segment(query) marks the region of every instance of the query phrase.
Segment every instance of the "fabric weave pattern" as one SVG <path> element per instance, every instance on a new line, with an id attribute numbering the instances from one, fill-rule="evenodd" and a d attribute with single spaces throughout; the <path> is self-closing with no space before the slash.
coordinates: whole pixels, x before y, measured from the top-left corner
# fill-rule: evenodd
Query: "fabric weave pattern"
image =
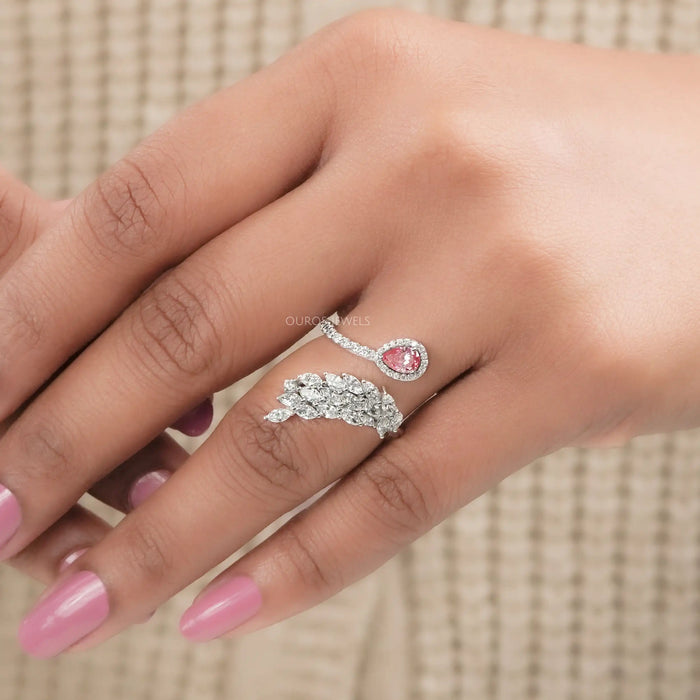
<path id="1" fill-rule="evenodd" d="M 439 526 L 376 573 L 316 609 L 243 640 L 193 647 L 177 634 L 177 617 L 194 594 L 194 587 L 163 607 L 149 624 L 136 627 L 93 652 L 39 663 L 21 655 L 14 640 L 16 626 L 41 589 L 7 567 L 0 569 L 0 700 L 222 700 L 412 700 L 569 699 L 690 700 L 700 697 L 700 429 L 670 436 L 648 436 L 618 450 L 565 450 L 531 465 Z M 0 5 L 0 162 L 50 197 L 74 195 L 108 165 L 185 105 L 267 64 L 316 29 L 339 16 L 375 3 L 359 0 L 1 0 Z M 700 51 L 700 3 L 696 0 L 408 0 L 393 4 L 442 16 L 563 40 L 656 51 Z M 217 397 L 217 417 L 250 385 L 250 378 Z"/>

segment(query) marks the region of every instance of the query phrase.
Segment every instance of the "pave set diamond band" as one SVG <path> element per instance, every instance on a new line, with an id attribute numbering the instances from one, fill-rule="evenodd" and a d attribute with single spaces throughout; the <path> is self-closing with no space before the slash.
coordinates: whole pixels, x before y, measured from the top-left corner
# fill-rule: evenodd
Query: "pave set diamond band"
<path id="1" fill-rule="evenodd" d="M 318 418 L 340 419 L 351 425 L 373 427 L 382 439 L 389 433 L 396 433 L 403 420 L 403 415 L 396 405 L 394 398 L 382 387 L 381 389 L 371 382 L 346 373 L 340 375 L 329 372 L 305 373 L 284 381 L 284 391 L 277 399 L 282 407 L 274 409 L 264 416 L 265 420 L 275 423 L 283 422 L 295 415 L 306 420 Z M 386 375 L 399 381 L 412 381 L 423 375 L 428 365 L 428 356 L 424 345 L 413 339 L 403 338 L 389 341 L 376 350 L 351 340 L 338 331 L 337 326 L 328 319 L 323 319 L 319 328 L 331 341 L 355 355 L 371 361 Z"/>

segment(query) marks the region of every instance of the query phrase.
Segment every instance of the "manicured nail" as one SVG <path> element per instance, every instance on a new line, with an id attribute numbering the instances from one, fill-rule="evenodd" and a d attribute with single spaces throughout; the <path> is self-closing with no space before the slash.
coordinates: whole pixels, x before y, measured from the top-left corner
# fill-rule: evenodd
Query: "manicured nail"
<path id="1" fill-rule="evenodd" d="M 58 569 L 59 573 L 61 573 L 71 566 L 76 561 L 87 551 L 87 548 L 82 548 L 68 554 L 61 562 Z M 144 624 L 149 621 L 154 616 L 156 611 L 155 610 L 147 614 L 143 619 L 138 622 L 138 624 Z M 39 600 L 43 600 L 51 591 L 47 590 L 45 595 Z"/>
<path id="2" fill-rule="evenodd" d="M 157 470 L 145 474 L 135 481 L 130 490 L 129 497 L 129 503 L 132 509 L 137 508 L 170 478 L 171 472 L 164 470 Z"/>
<path id="3" fill-rule="evenodd" d="M 87 550 L 87 548 L 82 548 L 74 551 L 68 554 L 60 563 L 58 568 L 58 572 L 61 573 L 71 566 L 74 562 L 78 560 Z"/>
<path id="4" fill-rule="evenodd" d="M 107 594 L 104 584 L 94 573 L 87 571 L 80 571 L 69 578 L 39 602 L 21 624 L 18 637 L 21 646 L 28 654 L 40 658 L 48 658 L 56 655 L 65 650 L 98 628 L 109 615 L 109 606 Z"/>
<path id="5" fill-rule="evenodd" d="M 213 406 L 213 399 L 210 397 L 196 407 L 187 413 L 175 422 L 172 427 L 177 430 L 188 436 L 195 437 L 199 436 L 208 430 L 212 423 L 214 411 Z"/>
<path id="6" fill-rule="evenodd" d="M 234 629 L 254 616 L 262 606 L 261 592 L 250 577 L 238 576 L 218 585 L 214 584 L 210 591 L 206 591 L 183 615 L 180 622 L 180 629 L 183 635 L 191 641 L 202 642 L 214 639 Z"/>
<path id="7" fill-rule="evenodd" d="M 61 573 L 67 569 L 72 564 L 80 558 L 87 550 L 87 548 L 82 548 L 68 554 L 60 563 L 58 571 Z M 150 621 L 155 614 L 155 610 L 146 615 L 143 619 L 136 624 L 144 624 Z M 40 600 L 43 600 L 51 591 L 47 590 Z"/>
<path id="8" fill-rule="evenodd" d="M 0 485 L 0 548 L 9 541 L 18 529 L 21 522 L 21 510 L 18 501 L 12 492 L 4 486 Z"/>

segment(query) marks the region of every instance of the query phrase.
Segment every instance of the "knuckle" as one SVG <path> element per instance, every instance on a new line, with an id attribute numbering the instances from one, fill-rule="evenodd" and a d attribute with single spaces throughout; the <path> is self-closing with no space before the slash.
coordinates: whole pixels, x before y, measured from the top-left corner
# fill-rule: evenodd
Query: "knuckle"
<path id="1" fill-rule="evenodd" d="M 223 351 L 223 340 L 220 328 L 219 298 L 215 282 L 191 274 L 187 276 L 177 271 L 171 271 L 154 284 L 143 296 L 137 306 L 132 325 L 132 334 L 145 357 L 150 357 L 157 373 L 193 376 L 212 372 Z"/>
<path id="2" fill-rule="evenodd" d="M 21 465 L 22 478 L 30 481 L 34 479 L 47 479 L 58 481 L 65 479 L 69 472 L 73 472 L 75 466 L 73 456 L 72 441 L 64 426 L 53 420 L 43 420 L 21 430 L 18 440 L 21 457 L 19 461 Z"/>
<path id="3" fill-rule="evenodd" d="M 433 510 L 430 505 L 426 485 L 417 478 L 418 465 L 414 465 L 414 458 L 409 458 L 393 448 L 381 450 L 363 467 L 358 470 L 357 475 L 365 481 L 369 489 L 372 511 L 384 525 L 401 532 L 416 533 L 433 520 Z"/>
<path id="4" fill-rule="evenodd" d="M 97 180 L 83 206 L 82 214 L 92 237 L 97 241 L 98 249 L 111 253 L 139 256 L 152 252 L 154 244 L 162 244 L 161 235 L 169 207 L 161 193 L 166 189 L 160 186 L 163 169 L 155 162 L 155 156 L 143 155 L 138 159 L 124 158 Z"/>
<path id="5" fill-rule="evenodd" d="M 426 177 L 451 191 L 468 192 L 481 196 L 498 193 L 512 186 L 516 173 L 517 158 L 512 157 L 514 152 L 509 146 L 497 143 L 482 133 L 471 112 L 467 112 L 463 105 L 442 104 L 429 106 L 416 114 L 410 129 L 399 133 L 393 171 L 400 184 L 412 186 L 423 183 Z"/>
<path id="6" fill-rule="evenodd" d="M 324 565 L 322 557 L 311 538 L 305 533 L 300 532 L 298 525 L 304 514 L 301 514 L 276 533 L 277 540 L 275 561 L 278 568 L 287 580 L 296 578 L 300 580 L 304 587 L 325 596 L 336 590 L 343 588 L 343 582 L 340 576 L 341 567 Z"/>
<path id="7" fill-rule="evenodd" d="M 163 582 L 174 568 L 176 563 L 173 556 L 169 552 L 173 550 L 167 546 L 167 542 L 164 537 L 164 523 L 155 523 L 142 518 L 133 522 L 123 532 L 123 539 L 120 551 L 123 557 L 121 566 L 135 572 L 138 577 L 145 585 L 162 586 Z"/>
<path id="8" fill-rule="evenodd" d="M 408 47 L 408 37 L 411 32 L 410 28 L 414 14 L 398 8 L 370 8 L 355 12 L 340 19 L 328 27 L 328 38 L 338 40 L 338 47 L 345 56 L 358 56 L 375 65 L 378 58 L 394 60 L 402 55 L 402 50 Z"/>
<path id="9" fill-rule="evenodd" d="M 308 426 L 272 423 L 263 419 L 267 409 L 249 394 L 235 408 L 224 423 L 228 432 L 223 441 L 234 454 L 226 454 L 222 464 L 223 473 L 238 484 L 243 480 L 248 488 L 254 490 L 263 497 L 269 497 L 270 490 L 284 494 L 286 498 L 303 498 L 307 496 L 309 487 L 316 485 L 329 470 L 327 454 L 321 440 L 312 440 L 300 427 L 308 430 Z"/>
<path id="10" fill-rule="evenodd" d="M 472 142 L 467 120 L 464 114 L 449 107 L 433 107 L 422 114 L 417 128 L 412 131 L 413 138 L 406 150 L 407 157 L 421 166 L 429 166 L 432 172 L 446 171 L 446 175 L 452 177 L 463 172 L 474 174 L 474 161 L 471 157 L 477 150 Z"/>
<path id="11" fill-rule="evenodd" d="M 412 26 L 414 21 L 412 13 L 396 8 L 377 8 L 362 10 L 346 16 L 327 26 L 314 36 L 310 43 L 316 56 L 338 87 L 348 85 L 355 89 L 358 84 L 358 77 L 363 77 L 363 84 L 376 87 L 376 79 L 395 74 L 396 70 L 403 66 L 419 53 Z"/>

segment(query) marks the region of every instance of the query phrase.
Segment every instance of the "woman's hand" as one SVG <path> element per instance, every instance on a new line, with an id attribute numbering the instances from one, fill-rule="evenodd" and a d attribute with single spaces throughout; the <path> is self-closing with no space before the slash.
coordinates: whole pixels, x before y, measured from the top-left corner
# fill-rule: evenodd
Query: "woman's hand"
<path id="1" fill-rule="evenodd" d="M 393 11 L 372 11 L 333 24 L 267 69 L 188 110 L 141 145 L 78 197 L 58 221 L 0 278 L 0 411 L 14 411 L 75 353 L 91 342 L 29 405 L 0 442 L 0 482 L 16 497 L 22 520 L 1 553 L 9 557 L 28 545 L 70 508 L 83 491 L 152 439 L 183 410 L 266 362 L 303 335 L 316 317 L 342 309 L 345 334 L 371 348 L 403 335 L 423 341 L 431 358 L 426 374 L 413 383 L 389 380 L 376 366 L 321 338 L 308 343 L 270 371 L 228 414 L 211 437 L 158 492 L 67 569 L 22 625 L 20 640 L 29 653 L 49 657 L 78 642 L 90 646 L 133 623 L 237 549 L 265 526 L 338 479 L 329 492 L 218 578 L 184 615 L 182 631 L 194 641 L 262 627 L 314 605 L 378 566 L 409 542 L 517 468 L 563 445 L 619 444 L 639 433 L 700 425 L 700 281 L 700 202 L 699 59 L 603 51 L 536 40 Z M 380 444 L 376 431 L 335 420 L 264 421 L 287 379 L 323 371 L 352 374 L 386 388 L 408 420 L 402 437 Z"/>

